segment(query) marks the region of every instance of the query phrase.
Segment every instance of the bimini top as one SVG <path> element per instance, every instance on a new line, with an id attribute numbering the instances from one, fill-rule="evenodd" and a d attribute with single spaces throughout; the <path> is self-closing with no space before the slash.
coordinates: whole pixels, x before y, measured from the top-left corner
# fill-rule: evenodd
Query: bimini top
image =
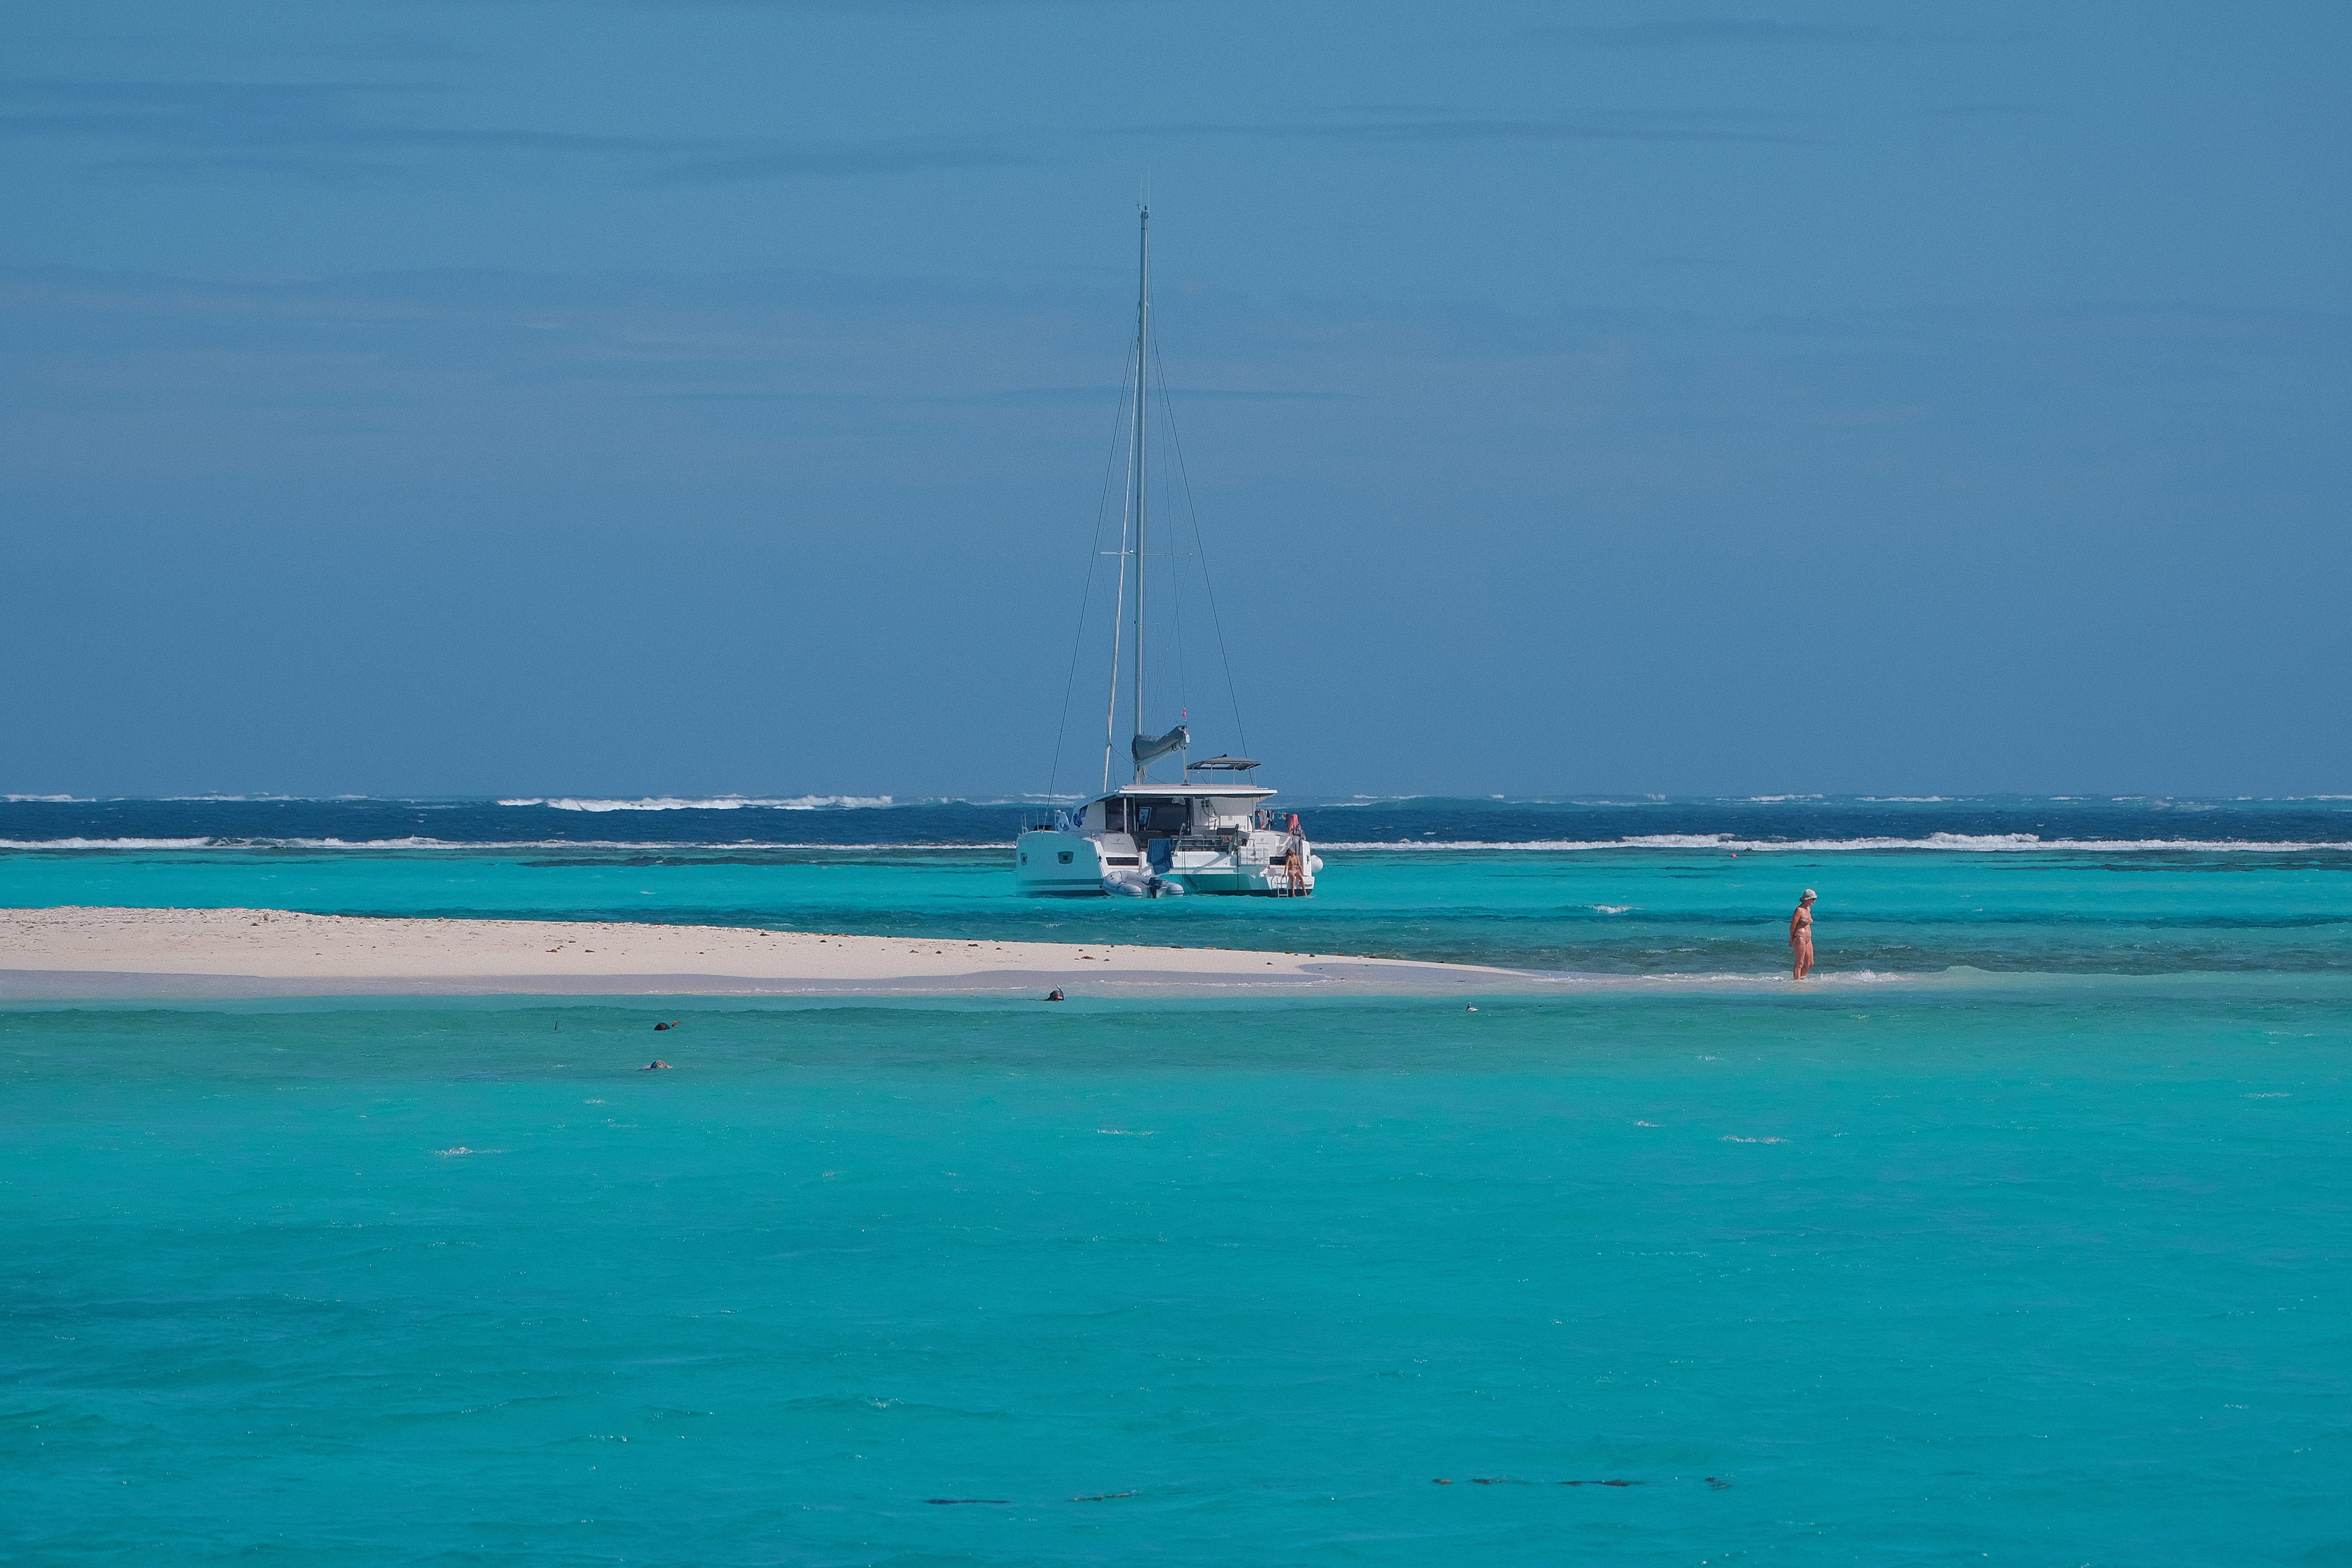
<path id="1" fill-rule="evenodd" d="M 1091 804 L 1124 798 L 1134 799 L 1222 798 L 1234 800 L 1264 799 L 1274 795 L 1278 792 L 1267 786 L 1200 783 L 1166 784 L 1147 782 L 1116 786 L 1109 792 L 1089 797 Z"/>
<path id="2" fill-rule="evenodd" d="M 1185 771 L 1225 771 L 1243 772 L 1259 767 L 1261 763 L 1257 760 L 1229 755 L 1222 755 L 1196 763 L 1185 763 Z"/>

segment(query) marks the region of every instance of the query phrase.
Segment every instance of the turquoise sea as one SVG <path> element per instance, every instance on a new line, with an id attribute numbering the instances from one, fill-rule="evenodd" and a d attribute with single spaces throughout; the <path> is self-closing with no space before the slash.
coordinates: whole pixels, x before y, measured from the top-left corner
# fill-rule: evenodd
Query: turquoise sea
<path id="1" fill-rule="evenodd" d="M 98 1563 L 2352 1563 L 2352 830 L 2343 805 L 2111 805 L 2104 827 L 2050 834 L 1929 806 L 1808 803 L 1778 836 L 1735 803 L 1672 803 L 1682 816 L 1568 832 L 1533 806 L 1513 837 L 1471 805 L 1393 804 L 1377 833 L 1319 826 L 1328 870 L 1312 901 L 1025 901 L 1013 896 L 989 827 L 844 808 L 736 834 L 660 814 L 660 837 L 225 831 L 218 806 L 131 803 L 172 832 L 58 830 L 1 806 L 0 903 L 263 904 L 346 912 L 530 914 L 1186 942 L 1466 959 L 1591 977 L 1534 997 L 1032 1001 L 422 998 L 192 1004 L 0 1002 L 1 1562 Z M 1780 980 L 1789 904 L 1819 889 L 1822 980 Z"/>

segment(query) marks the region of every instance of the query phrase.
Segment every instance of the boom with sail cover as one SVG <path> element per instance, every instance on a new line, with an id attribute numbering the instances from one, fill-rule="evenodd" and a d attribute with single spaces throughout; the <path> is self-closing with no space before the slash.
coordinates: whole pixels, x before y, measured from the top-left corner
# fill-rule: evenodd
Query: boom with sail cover
<path id="1" fill-rule="evenodd" d="M 1157 738 L 1138 733 L 1130 742 L 1133 760 L 1139 769 L 1154 759 L 1189 747 L 1190 741 L 1189 727 L 1181 724 Z"/>

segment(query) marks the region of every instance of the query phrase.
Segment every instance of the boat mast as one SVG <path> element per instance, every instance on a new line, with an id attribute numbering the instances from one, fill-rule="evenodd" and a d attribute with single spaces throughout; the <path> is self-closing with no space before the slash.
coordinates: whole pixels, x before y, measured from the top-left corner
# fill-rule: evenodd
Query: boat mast
<path id="1" fill-rule="evenodd" d="M 1146 410 L 1149 366 L 1149 205 L 1139 209 L 1139 243 L 1138 325 L 1136 354 L 1137 376 L 1132 441 L 1134 453 L 1135 581 L 1133 646 L 1132 715 L 1136 738 L 1145 734 L 1145 601 L 1144 597 L 1145 515 L 1147 495 L 1148 422 Z M 1138 761 L 1134 782 L 1143 782 L 1147 766 Z"/>

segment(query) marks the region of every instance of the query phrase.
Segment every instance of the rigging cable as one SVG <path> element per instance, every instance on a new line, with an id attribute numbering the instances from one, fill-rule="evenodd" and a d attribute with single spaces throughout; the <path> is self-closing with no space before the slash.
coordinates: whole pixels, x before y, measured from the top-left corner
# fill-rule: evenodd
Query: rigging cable
<path id="1" fill-rule="evenodd" d="M 1118 661 L 1123 631 L 1122 616 L 1126 600 L 1125 580 L 1129 556 L 1129 532 L 1131 521 L 1137 528 L 1136 560 L 1140 598 L 1140 518 L 1129 510 L 1139 503 L 1135 480 L 1136 465 L 1140 455 L 1136 440 L 1130 436 L 1128 446 L 1128 480 L 1123 489 L 1119 559 L 1115 604 L 1103 763 L 1102 790 L 1108 795 L 1114 745 Z M 1139 409 L 1146 394 L 1140 342 L 1129 359 L 1135 374 L 1134 385 Z M 1139 691 L 1131 702 L 1137 718 L 1137 734 L 1141 734 Z M 1139 605 L 1138 625 L 1139 646 L 1141 639 L 1140 609 Z M 1120 406 L 1123 412 L 1129 405 L 1123 394 Z M 1139 686 L 1142 672 L 1139 662 L 1138 681 Z"/>
<path id="2" fill-rule="evenodd" d="M 1091 605 L 1091 585 L 1102 552 L 1098 549 L 1108 509 L 1108 486 L 1119 456 L 1118 429 L 1125 420 L 1128 395 L 1123 378 L 1120 396 L 1115 407 L 1112 438 L 1108 453 L 1097 518 L 1090 543 L 1087 571 L 1082 591 L 1081 604 L 1066 683 L 1065 700 L 1057 730 L 1047 795 L 1049 801 L 1056 797 L 1059 759 L 1066 735 L 1066 722 L 1075 686 L 1075 675 L 1081 651 L 1087 612 Z"/>
<path id="3" fill-rule="evenodd" d="M 1163 410 L 1195 539 L 1196 554 L 1201 563 L 1204 586 L 1210 605 L 1223 667 L 1243 753 L 1246 755 L 1249 749 L 1219 614 L 1202 534 L 1168 389 L 1163 363 L 1154 344 L 1153 356 L 1160 366 L 1160 381 Z"/>
<path id="4" fill-rule="evenodd" d="M 1184 622 L 1181 603 L 1184 574 L 1171 569 L 1173 562 L 1185 558 L 1171 550 L 1160 557 L 1172 564 L 1170 574 L 1173 636 L 1177 661 L 1181 719 L 1189 720 L 1189 664 L 1185 651 L 1182 630 Z M 1174 433 L 1172 416 L 1168 414 L 1169 400 L 1163 363 L 1160 366 L 1160 387 L 1164 424 L 1172 443 Z M 1163 466 L 1161 479 L 1163 503 L 1172 500 L 1171 488 Z"/>

